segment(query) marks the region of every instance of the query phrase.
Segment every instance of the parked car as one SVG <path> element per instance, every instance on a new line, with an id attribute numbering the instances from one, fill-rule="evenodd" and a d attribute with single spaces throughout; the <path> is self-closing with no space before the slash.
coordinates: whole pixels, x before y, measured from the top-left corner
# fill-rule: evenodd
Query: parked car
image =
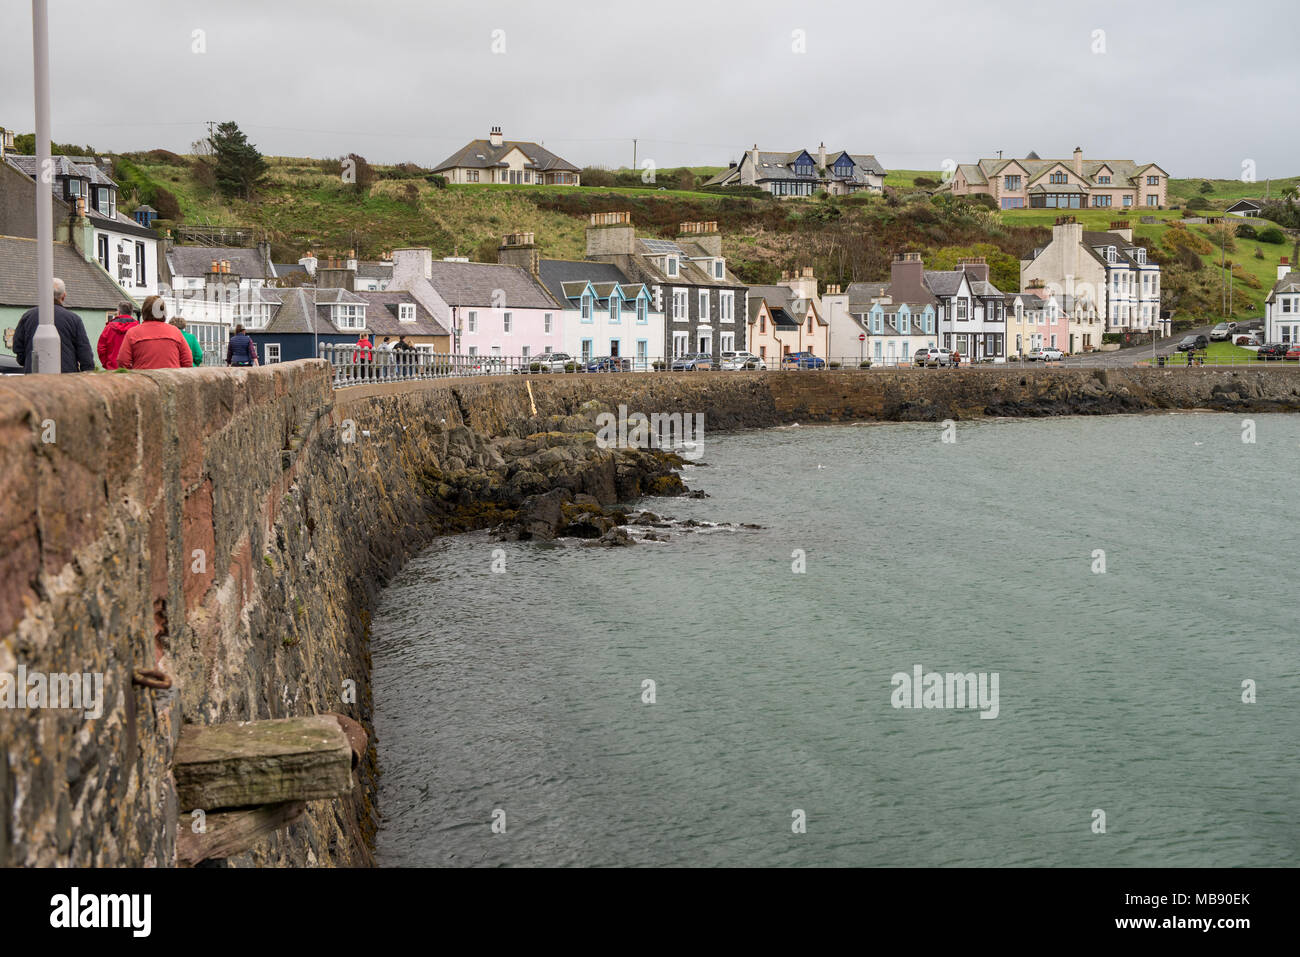
<path id="1" fill-rule="evenodd" d="M 24 369 L 22 365 L 14 356 L 6 354 L 0 354 L 0 375 L 19 375 L 24 374 Z"/>
<path id="2" fill-rule="evenodd" d="M 782 368 L 789 369 L 823 369 L 826 365 L 825 360 L 815 354 L 803 352 L 785 354 L 782 358 Z"/>
<path id="3" fill-rule="evenodd" d="M 1258 358 L 1265 361 L 1280 360 L 1284 358 L 1289 350 L 1291 344 L 1281 343 L 1274 343 L 1261 346 L 1257 353 Z"/>
<path id="4" fill-rule="evenodd" d="M 586 372 L 614 372 L 631 370 L 631 360 L 623 357 L 599 357 L 588 362 L 585 367 Z"/>
<path id="5" fill-rule="evenodd" d="M 507 364 L 504 358 L 500 357 L 479 357 L 471 366 L 471 371 L 476 374 L 491 375 L 503 374 L 507 372 Z"/>
<path id="6" fill-rule="evenodd" d="M 1176 351 L 1181 352 L 1196 350 L 1203 350 L 1208 348 L 1209 342 L 1205 335 L 1187 335 L 1177 344 Z"/>
<path id="7" fill-rule="evenodd" d="M 952 360 L 952 354 L 950 350 L 945 348 L 921 348 L 914 353 L 914 364 L 919 367 L 951 365 Z"/>
<path id="8" fill-rule="evenodd" d="M 713 360 L 711 355 L 700 353 L 702 354 L 690 354 L 679 356 L 674 358 L 671 365 L 671 371 L 705 371 L 713 369 Z"/>
<path id="9" fill-rule="evenodd" d="M 1286 361 L 1300 361 L 1300 341 L 1292 342 L 1283 357 Z"/>
<path id="10" fill-rule="evenodd" d="M 1254 332 L 1243 334 L 1238 331 L 1233 337 L 1233 343 L 1238 346 L 1259 346 L 1263 344 L 1259 334 Z"/>
<path id="11" fill-rule="evenodd" d="M 529 358 L 529 367 L 537 366 L 537 371 L 545 373 L 554 372 L 564 372 L 567 365 L 576 361 L 569 355 L 562 352 L 550 352 Z"/>
<path id="12" fill-rule="evenodd" d="M 1232 334 L 1236 332 L 1237 326 L 1237 322 L 1228 321 L 1221 322 L 1214 326 L 1209 335 L 1210 341 L 1226 341 L 1231 338 Z"/>
<path id="13" fill-rule="evenodd" d="M 767 370 L 765 359 L 748 352 L 723 351 L 721 355 L 720 369 L 730 371 L 749 369 Z"/>
<path id="14" fill-rule="evenodd" d="M 1043 347 L 1030 350 L 1025 357 L 1026 361 L 1061 361 L 1064 357 L 1064 353 L 1060 349 L 1053 347 Z"/>

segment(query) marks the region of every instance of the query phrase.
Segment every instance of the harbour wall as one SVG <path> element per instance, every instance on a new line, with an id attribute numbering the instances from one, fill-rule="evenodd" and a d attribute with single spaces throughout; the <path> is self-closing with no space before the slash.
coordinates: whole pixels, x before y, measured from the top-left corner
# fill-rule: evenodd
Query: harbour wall
<path id="1" fill-rule="evenodd" d="M 99 707 L 57 708 L 31 697 L 0 706 L 0 866 L 173 866 L 178 828 L 193 826 L 188 809 L 178 807 L 171 763 L 182 726 L 339 712 L 359 721 L 372 734 L 349 796 L 310 803 L 306 815 L 228 862 L 237 866 L 369 865 L 378 814 L 373 799 L 379 769 L 372 720 L 367 618 L 377 592 L 407 559 L 439 533 L 492 524 L 498 513 L 474 508 L 477 490 L 518 475 L 510 455 L 538 452 L 523 439 L 536 433 L 585 435 L 597 411 L 701 413 L 712 433 L 799 422 L 908 421 L 1204 409 L 1234 412 L 1300 412 L 1300 375 L 1296 369 L 999 369 L 510 376 L 362 385 L 335 391 L 324 362 L 310 360 L 252 369 L 206 369 L 0 379 L 0 684 L 17 690 L 17 674 L 100 676 Z M 584 453 L 550 454 L 568 487 L 605 498 L 629 488 L 626 465 L 588 444 Z"/>

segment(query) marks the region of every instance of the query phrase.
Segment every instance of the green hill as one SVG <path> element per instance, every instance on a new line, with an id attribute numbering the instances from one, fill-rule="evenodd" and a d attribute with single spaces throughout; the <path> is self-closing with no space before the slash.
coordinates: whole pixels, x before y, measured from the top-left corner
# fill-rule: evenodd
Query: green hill
<path id="1" fill-rule="evenodd" d="M 993 281 L 1010 292 L 1018 287 L 1018 262 L 1047 241 L 1055 210 L 996 211 L 980 203 L 933 195 L 926 182 L 940 179 L 934 171 L 891 171 L 886 195 L 782 200 L 699 190 L 698 186 L 719 168 L 658 171 L 656 185 L 603 187 L 441 186 L 416 166 L 372 167 L 378 179 L 361 190 L 341 179 L 339 161 L 269 156 L 270 176 L 253 201 L 227 200 L 217 195 L 206 169 L 192 157 L 157 150 L 117 157 L 123 209 L 164 191 L 175 198 L 177 223 L 250 227 L 271 241 L 276 261 L 295 261 L 309 249 L 324 257 L 355 249 L 361 258 L 376 258 L 396 246 L 430 246 L 436 256 L 460 255 L 493 261 L 502 235 L 518 231 L 533 231 L 545 257 L 582 258 L 585 248 L 585 227 L 590 213 L 629 209 L 639 232 L 672 237 L 681 221 L 716 220 L 723 231 L 725 255 L 748 283 L 773 283 L 783 270 L 812 265 L 822 281 L 842 284 L 887 278 L 892 254 L 903 249 L 921 251 L 929 263 L 947 266 L 963 255 L 983 255 L 990 260 Z M 1197 248 L 1200 267 L 1165 241 L 1176 210 L 1163 210 L 1153 225 L 1133 222 L 1136 237 L 1164 267 L 1167 298 L 1177 318 L 1204 320 L 1219 316 L 1222 293 L 1218 239 L 1189 226 L 1212 249 Z M 1235 315 L 1258 315 L 1279 256 L 1291 254 L 1290 241 L 1280 246 L 1237 238 L 1232 252 Z M 1214 193 L 1200 193 L 1200 179 L 1171 182 L 1171 196 L 1203 195 L 1218 209 L 1239 198 L 1227 181 L 1211 181 Z M 1077 212 L 1089 227 L 1104 229 L 1117 214 L 1106 209 Z M 641 182 L 635 170 L 603 171 L 619 180 Z M 1295 178 L 1274 183 L 1275 191 L 1300 181 Z"/>

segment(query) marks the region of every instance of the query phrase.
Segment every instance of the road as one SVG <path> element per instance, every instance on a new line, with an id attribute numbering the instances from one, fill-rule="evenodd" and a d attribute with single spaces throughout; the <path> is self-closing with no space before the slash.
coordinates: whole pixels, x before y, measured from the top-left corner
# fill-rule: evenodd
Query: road
<path id="1" fill-rule="evenodd" d="M 1208 338 L 1210 332 L 1216 323 L 1211 323 L 1156 342 L 1154 350 L 1149 340 L 1143 345 L 1130 347 L 1108 352 L 1095 352 L 1068 357 L 1059 365 L 1067 367 L 1086 368 L 1125 366 L 1131 366 L 1152 358 L 1153 354 L 1169 356 L 1175 352 L 1178 342 L 1186 335 L 1204 335 Z M 1249 329 L 1262 327 L 1262 320 L 1250 320 L 1239 324 L 1241 328 Z"/>

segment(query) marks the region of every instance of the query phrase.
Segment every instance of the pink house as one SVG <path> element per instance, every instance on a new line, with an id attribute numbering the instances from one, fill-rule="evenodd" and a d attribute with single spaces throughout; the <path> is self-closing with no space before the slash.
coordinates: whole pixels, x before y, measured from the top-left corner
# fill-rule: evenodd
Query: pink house
<path id="1" fill-rule="evenodd" d="M 1045 287 L 1031 285 L 1027 292 L 1043 300 L 1043 315 L 1044 323 L 1041 328 L 1043 333 L 1042 346 L 1056 348 L 1066 352 L 1070 351 L 1069 315 L 1067 311 L 1067 304 L 1062 302 L 1060 295 L 1051 295 Z"/>
<path id="2" fill-rule="evenodd" d="M 452 354 L 508 358 L 529 357 L 563 350 L 562 310 L 536 277 L 536 272 L 522 265 L 475 263 L 464 261 L 433 260 L 430 249 L 394 249 L 394 275 L 388 291 L 406 290 L 452 333 Z M 527 254 L 536 252 L 530 242 L 511 245 L 527 262 Z M 507 237 L 507 241 L 525 237 Z"/>

